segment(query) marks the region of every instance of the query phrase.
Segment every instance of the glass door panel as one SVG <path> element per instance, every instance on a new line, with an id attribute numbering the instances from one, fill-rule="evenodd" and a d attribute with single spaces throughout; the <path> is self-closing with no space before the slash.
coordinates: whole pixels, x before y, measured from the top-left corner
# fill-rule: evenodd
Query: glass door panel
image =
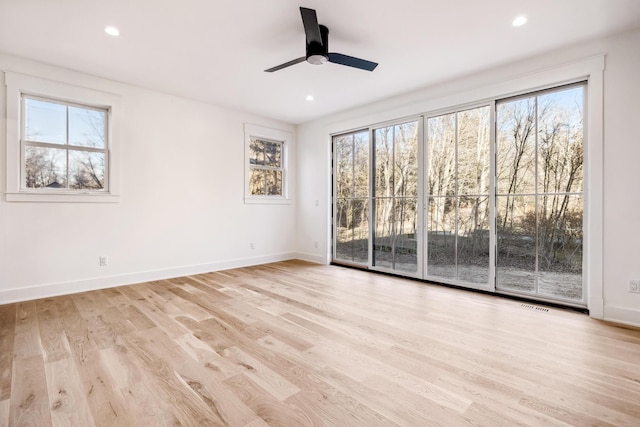
<path id="1" fill-rule="evenodd" d="M 413 274 L 418 271 L 418 238 L 416 232 L 418 224 L 418 121 L 412 121 L 373 130 L 374 144 L 374 194 L 375 220 L 373 242 L 373 266 L 405 273 Z"/>
<path id="2" fill-rule="evenodd" d="M 427 216 L 427 276 L 442 279 L 459 284 L 489 285 L 490 264 L 490 209 L 489 196 L 491 177 L 490 107 L 486 106 L 427 118 L 427 193 L 428 199 Z"/>
<path id="3" fill-rule="evenodd" d="M 334 137 L 334 215 L 333 219 L 334 229 L 334 260 L 367 265 L 369 261 L 369 137 L 368 131 L 363 131 Z"/>
<path id="4" fill-rule="evenodd" d="M 529 294 L 545 298 L 584 301 L 582 273 L 583 209 L 583 112 L 585 84 L 580 84 L 543 92 L 533 96 L 500 102 L 496 107 L 497 123 L 497 272 L 496 289 Z"/>

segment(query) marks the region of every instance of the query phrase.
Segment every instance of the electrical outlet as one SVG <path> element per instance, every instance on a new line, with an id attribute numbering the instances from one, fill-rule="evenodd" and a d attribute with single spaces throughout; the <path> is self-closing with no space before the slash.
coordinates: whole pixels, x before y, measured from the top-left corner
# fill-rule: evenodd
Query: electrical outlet
<path id="1" fill-rule="evenodd" d="M 314 243 L 314 247 L 317 248 L 318 248 L 318 241 L 315 241 Z"/>
<path id="2" fill-rule="evenodd" d="M 629 285 L 629 292 L 636 293 L 640 293 L 640 280 L 630 280 Z"/>
<path id="3" fill-rule="evenodd" d="M 99 259 L 99 265 L 102 266 L 107 266 L 109 262 L 109 260 L 107 256 L 100 256 Z"/>
<path id="4" fill-rule="evenodd" d="M 255 246 L 253 242 L 251 242 L 250 245 L 250 249 L 253 250 L 255 249 Z"/>

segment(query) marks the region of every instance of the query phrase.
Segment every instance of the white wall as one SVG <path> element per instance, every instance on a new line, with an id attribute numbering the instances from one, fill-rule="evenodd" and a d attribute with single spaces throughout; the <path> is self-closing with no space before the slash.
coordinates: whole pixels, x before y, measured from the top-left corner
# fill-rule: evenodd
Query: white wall
<path id="1" fill-rule="evenodd" d="M 5 55 L 0 55 L 0 70 L 8 70 L 113 93 L 121 96 L 120 168 L 121 198 L 120 203 L 33 203 L 0 201 L 0 303 L 233 267 L 249 265 L 295 257 L 295 204 L 281 205 L 244 204 L 244 137 L 243 124 L 247 122 L 296 133 L 291 125 L 118 83 Z M 6 124 L 5 86 L 0 86 L 0 192 L 5 190 Z M 295 142 L 290 148 L 291 172 L 295 178 Z M 109 256 L 109 265 L 101 268 L 97 259 L 102 255 Z M 291 179 L 290 194 L 295 195 L 295 179 Z M 250 242 L 254 242 L 256 249 L 250 250 Z"/>
<path id="2" fill-rule="evenodd" d="M 637 167 L 640 156 L 640 133 L 637 128 L 640 115 L 640 82 L 637 77 L 640 66 L 640 29 L 613 37 L 595 41 L 493 69 L 369 105 L 330 116 L 301 125 L 298 129 L 298 195 L 297 199 L 298 249 L 306 258 L 324 262 L 329 262 L 330 242 L 330 133 L 351 130 L 377 123 L 482 100 L 488 97 L 509 95 L 504 90 L 522 85 L 518 90 L 535 89 L 535 82 L 549 78 L 548 84 L 554 83 L 554 70 L 571 68 L 571 64 L 602 53 L 606 53 L 606 69 L 604 73 L 604 111 L 602 123 L 604 130 L 598 129 L 604 154 L 603 158 L 593 160 L 605 176 L 592 184 L 600 189 L 605 201 L 592 208 L 592 216 L 599 217 L 604 231 L 603 256 L 598 251 L 594 252 L 595 259 L 586 261 L 601 265 L 602 269 L 591 277 L 589 287 L 596 295 L 589 296 L 593 316 L 640 326 L 640 295 L 627 292 L 629 279 L 640 279 L 640 190 L 640 174 Z M 321 242 L 318 249 L 314 248 L 313 241 Z M 314 206 L 314 200 L 320 200 L 319 207 Z M 528 81 L 534 86 L 526 87 Z"/>

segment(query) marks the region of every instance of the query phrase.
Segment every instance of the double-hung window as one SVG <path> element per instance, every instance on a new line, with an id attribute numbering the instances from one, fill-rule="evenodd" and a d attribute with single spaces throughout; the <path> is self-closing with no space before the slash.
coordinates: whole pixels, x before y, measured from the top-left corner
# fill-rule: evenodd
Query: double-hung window
<path id="1" fill-rule="evenodd" d="M 52 191 L 72 191 L 91 192 L 108 190 L 108 169 L 109 153 L 107 145 L 108 119 L 108 110 L 95 107 L 28 95 L 22 95 L 22 129 L 21 136 L 21 190 L 28 191 L 34 189 Z"/>
<path id="2" fill-rule="evenodd" d="M 290 148 L 293 142 L 293 135 L 289 132 L 246 123 L 245 128 L 245 203 L 271 204 L 290 203 L 288 179 L 289 175 L 288 160 Z"/>
<path id="3" fill-rule="evenodd" d="M 251 196 L 257 195 L 262 196 L 266 195 L 271 196 L 283 196 L 283 177 L 284 171 L 282 159 L 284 144 L 282 141 L 273 141 L 254 137 L 250 137 L 250 176 L 249 183 Z"/>

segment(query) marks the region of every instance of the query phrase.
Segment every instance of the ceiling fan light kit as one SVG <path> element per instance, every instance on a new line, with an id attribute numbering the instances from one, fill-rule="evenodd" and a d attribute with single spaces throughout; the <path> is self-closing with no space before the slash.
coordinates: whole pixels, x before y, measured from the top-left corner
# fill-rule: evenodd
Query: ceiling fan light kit
<path id="1" fill-rule="evenodd" d="M 332 53 L 328 52 L 328 40 L 329 30 L 326 26 L 318 24 L 316 10 L 300 7 L 301 14 L 306 37 L 306 55 L 304 56 L 266 70 L 264 72 L 274 72 L 305 61 L 314 65 L 321 65 L 327 62 L 330 62 L 368 71 L 372 71 L 377 67 L 377 63 L 354 57 L 338 53 Z"/>

